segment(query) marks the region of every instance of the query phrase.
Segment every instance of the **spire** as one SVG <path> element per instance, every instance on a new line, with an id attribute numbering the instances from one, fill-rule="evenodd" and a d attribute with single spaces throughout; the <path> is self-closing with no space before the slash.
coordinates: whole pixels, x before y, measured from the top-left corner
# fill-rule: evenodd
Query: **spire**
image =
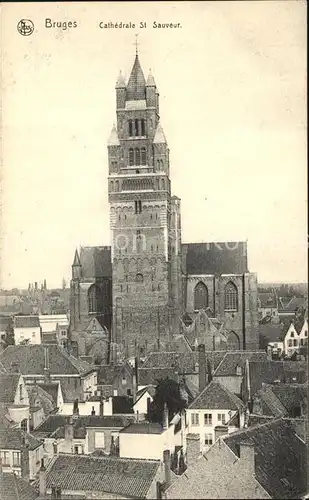
<path id="1" fill-rule="evenodd" d="M 79 255 L 77 250 L 76 248 L 73 264 L 73 266 L 81 266 Z"/>
<path id="2" fill-rule="evenodd" d="M 118 138 L 118 134 L 114 123 L 110 134 L 108 142 L 108 146 L 116 146 L 120 145 L 119 139 Z"/>
<path id="3" fill-rule="evenodd" d="M 146 84 L 147 87 L 156 87 L 155 81 L 150 68 L 149 73 Z"/>
<path id="4" fill-rule="evenodd" d="M 163 143 L 161 144 L 165 144 L 167 143 L 165 135 L 162 127 L 160 123 L 158 123 L 158 124 L 153 142 L 154 144 Z"/>
<path id="5" fill-rule="evenodd" d="M 124 88 L 126 87 L 125 82 L 125 81 L 121 72 L 120 70 L 120 72 L 116 82 L 116 88 L 115 86 L 116 90 L 118 88 Z"/>
<path id="6" fill-rule="evenodd" d="M 134 63 L 128 83 L 127 88 L 127 100 L 140 100 L 145 99 L 145 79 L 137 53 L 136 55 Z"/>

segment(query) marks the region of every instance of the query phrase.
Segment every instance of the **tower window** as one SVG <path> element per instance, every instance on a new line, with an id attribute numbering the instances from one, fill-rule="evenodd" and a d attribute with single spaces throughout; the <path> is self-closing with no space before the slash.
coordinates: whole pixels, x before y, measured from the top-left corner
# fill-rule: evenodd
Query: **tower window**
<path id="1" fill-rule="evenodd" d="M 141 148 L 141 163 L 142 165 L 146 165 L 146 150 L 143 146 L 143 148 Z"/>
<path id="2" fill-rule="evenodd" d="M 140 150 L 141 149 L 137 148 L 135 150 L 135 165 L 140 165 L 141 161 Z"/>
<path id="3" fill-rule="evenodd" d="M 140 199 L 138 202 L 138 208 L 140 214 L 142 211 L 142 203 Z"/>
<path id="4" fill-rule="evenodd" d="M 135 201 L 135 212 L 137 215 L 138 211 L 138 203 L 139 202 Z"/>
<path id="5" fill-rule="evenodd" d="M 118 192 L 119 190 L 119 181 L 115 181 L 115 191 Z"/>
<path id="6" fill-rule="evenodd" d="M 129 120 L 129 136 L 132 137 L 133 135 L 133 124 L 132 120 Z"/>
<path id="7" fill-rule="evenodd" d="M 135 130 L 135 136 L 139 136 L 139 120 L 137 119 L 134 120 Z"/>
<path id="8" fill-rule="evenodd" d="M 143 275 L 140 273 L 139 272 L 136 276 L 136 282 L 140 282 L 139 283 L 143 282 Z"/>
<path id="9" fill-rule="evenodd" d="M 225 291 L 224 300 L 225 306 L 225 310 L 228 311 L 237 311 L 238 309 L 238 293 L 237 288 L 234 283 L 230 282 L 226 284 Z"/>
<path id="10" fill-rule="evenodd" d="M 131 147 L 129 150 L 129 165 L 132 166 L 134 165 L 134 151 Z"/>
<path id="11" fill-rule="evenodd" d="M 206 310 L 208 306 L 208 291 L 206 286 L 203 282 L 199 282 L 195 287 L 194 292 L 194 309 L 197 310 L 202 310 L 200 309 Z"/>
<path id="12" fill-rule="evenodd" d="M 145 121 L 143 118 L 141 121 L 141 135 L 144 136 L 146 135 L 145 128 Z"/>
<path id="13" fill-rule="evenodd" d="M 97 285 L 93 285 L 89 288 L 88 295 L 88 307 L 89 313 L 102 312 L 103 308 L 103 303 L 100 289 Z"/>

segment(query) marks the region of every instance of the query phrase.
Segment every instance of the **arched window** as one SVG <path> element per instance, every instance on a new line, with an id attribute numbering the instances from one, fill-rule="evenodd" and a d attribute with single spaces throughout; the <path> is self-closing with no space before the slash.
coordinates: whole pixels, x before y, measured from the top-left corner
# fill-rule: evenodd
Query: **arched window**
<path id="1" fill-rule="evenodd" d="M 133 148 L 130 148 L 129 151 L 129 165 L 132 166 L 134 165 L 134 152 Z"/>
<path id="2" fill-rule="evenodd" d="M 112 193 L 114 190 L 114 183 L 112 180 L 110 183 L 110 189 Z"/>
<path id="3" fill-rule="evenodd" d="M 227 340 L 227 349 L 228 351 L 235 350 L 240 350 L 240 341 L 238 336 L 234 331 L 230 331 L 232 332 L 229 332 Z M 241 374 L 239 368 L 241 369 L 241 367 L 237 365 L 235 370 L 237 375 Z"/>
<path id="4" fill-rule="evenodd" d="M 224 309 L 227 311 L 237 311 L 238 309 L 238 293 L 237 288 L 234 283 L 230 282 L 228 282 L 225 288 L 224 303 L 225 304 Z"/>
<path id="5" fill-rule="evenodd" d="M 129 120 L 129 136 L 132 137 L 133 135 L 133 124 L 132 120 Z"/>
<path id="6" fill-rule="evenodd" d="M 89 313 L 91 313 L 102 312 L 103 308 L 103 306 L 100 288 L 96 285 L 92 285 L 89 289 L 88 294 L 88 309 Z"/>
<path id="7" fill-rule="evenodd" d="M 137 119 L 134 120 L 135 128 L 135 136 L 139 136 L 139 120 Z"/>
<path id="8" fill-rule="evenodd" d="M 195 287 L 194 292 L 194 309 L 197 310 L 202 310 L 200 309 L 206 310 L 208 306 L 208 291 L 206 286 L 203 282 L 199 282 Z"/>
<path id="9" fill-rule="evenodd" d="M 145 121 L 143 118 L 141 121 L 141 135 L 144 136 L 146 135 L 145 128 Z"/>
<path id="10" fill-rule="evenodd" d="M 143 147 L 141 150 L 141 163 L 142 165 L 146 165 L 146 149 Z"/>
<path id="11" fill-rule="evenodd" d="M 117 181 L 119 180 L 115 181 L 115 191 L 118 192 L 119 190 L 119 181 Z"/>
<path id="12" fill-rule="evenodd" d="M 139 148 L 135 148 L 135 165 L 140 165 L 141 158 L 140 157 L 140 150 Z"/>
<path id="13" fill-rule="evenodd" d="M 143 275 L 139 273 L 136 275 L 136 282 L 140 282 L 139 283 L 143 282 Z"/>
<path id="14" fill-rule="evenodd" d="M 162 179 L 161 182 L 161 189 L 164 190 L 165 190 L 165 179 Z"/>

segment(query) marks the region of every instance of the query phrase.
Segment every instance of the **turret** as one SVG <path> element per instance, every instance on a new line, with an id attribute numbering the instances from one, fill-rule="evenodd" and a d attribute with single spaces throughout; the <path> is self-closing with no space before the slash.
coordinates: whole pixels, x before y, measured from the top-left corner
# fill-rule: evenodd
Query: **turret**
<path id="1" fill-rule="evenodd" d="M 154 78 L 150 70 L 147 80 L 146 85 L 146 103 L 147 107 L 156 107 L 157 103 L 156 102 L 156 86 Z"/>
<path id="2" fill-rule="evenodd" d="M 81 273 L 82 267 L 80 261 L 79 255 L 77 250 L 76 248 L 74 259 L 72 266 L 72 278 L 73 280 L 82 278 L 81 277 Z"/>
<path id="3" fill-rule="evenodd" d="M 116 105 L 117 109 L 121 109 L 125 108 L 126 92 L 126 87 L 124 79 L 122 75 L 121 71 L 120 71 L 116 84 L 115 89 L 116 87 Z"/>

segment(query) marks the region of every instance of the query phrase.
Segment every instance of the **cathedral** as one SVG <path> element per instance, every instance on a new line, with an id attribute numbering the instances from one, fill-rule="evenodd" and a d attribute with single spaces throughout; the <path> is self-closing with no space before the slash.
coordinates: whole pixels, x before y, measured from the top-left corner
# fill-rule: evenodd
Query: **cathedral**
<path id="1" fill-rule="evenodd" d="M 160 122 L 159 93 L 153 75 L 149 74 L 146 80 L 137 54 L 127 83 L 121 73 L 116 83 L 116 124 L 112 128 L 108 142 L 108 194 L 110 221 L 111 246 L 85 247 L 76 250 L 72 267 L 71 292 L 71 335 L 76 339 L 83 354 L 91 354 L 92 338 L 99 339 L 104 359 L 110 359 L 114 352 L 121 353 L 123 357 L 143 356 L 154 350 L 173 349 L 173 340 L 182 335 L 192 348 L 202 342 L 209 349 L 258 350 L 257 285 L 257 276 L 248 270 L 247 242 L 182 243 L 181 228 L 181 200 L 172 193 L 168 144 Z"/>

